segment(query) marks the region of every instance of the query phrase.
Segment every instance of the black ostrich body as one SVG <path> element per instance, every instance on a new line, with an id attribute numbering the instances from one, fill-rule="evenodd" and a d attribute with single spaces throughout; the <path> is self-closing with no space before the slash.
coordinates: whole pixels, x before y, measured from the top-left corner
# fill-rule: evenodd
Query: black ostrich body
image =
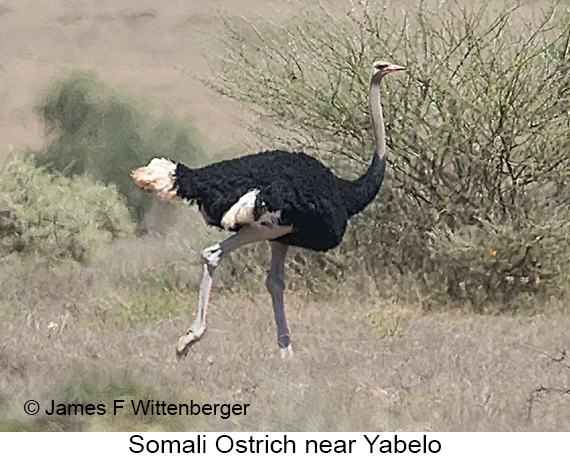
<path id="1" fill-rule="evenodd" d="M 197 202 L 208 223 L 222 228 L 221 221 L 224 214 L 246 193 L 255 189 L 260 191 L 255 200 L 254 216 L 256 220 L 266 212 L 274 213 L 280 211 L 279 224 L 293 227 L 293 231 L 277 239 L 280 243 L 321 251 L 325 251 L 335 247 L 341 242 L 349 217 L 361 211 L 377 194 L 383 177 L 385 160 L 375 160 L 372 168 L 361 179 L 361 183 L 343 180 L 334 175 L 332 171 L 316 159 L 303 153 L 293 153 L 276 150 L 219 162 L 202 168 L 192 169 L 180 163 L 176 166 L 174 186 L 179 197 Z M 242 226 L 238 225 L 230 229 L 237 232 Z"/>
<path id="2" fill-rule="evenodd" d="M 380 82 L 385 74 L 405 68 L 385 62 L 376 62 L 373 67 L 370 89 L 370 110 L 376 146 L 369 168 L 357 180 L 349 181 L 335 176 L 332 171 L 316 159 L 305 154 L 275 150 L 224 161 L 195 169 L 163 159 L 153 159 L 148 166 L 139 168 L 131 174 L 139 186 L 167 200 L 184 199 L 197 204 L 207 223 L 235 233 L 228 238 L 202 251 L 203 274 L 195 320 L 186 333 L 180 337 L 177 348 L 178 356 L 186 355 L 189 349 L 204 334 L 212 284 L 212 275 L 219 262 L 232 251 L 247 244 L 269 240 L 272 254 L 266 285 L 271 295 L 277 331 L 277 338 L 282 356 L 292 355 L 292 347 L 283 304 L 285 257 L 289 246 L 297 246 L 317 251 L 326 251 L 337 246 L 342 240 L 349 218 L 363 210 L 377 194 L 383 180 L 386 161 L 385 133 L 380 98 Z"/>

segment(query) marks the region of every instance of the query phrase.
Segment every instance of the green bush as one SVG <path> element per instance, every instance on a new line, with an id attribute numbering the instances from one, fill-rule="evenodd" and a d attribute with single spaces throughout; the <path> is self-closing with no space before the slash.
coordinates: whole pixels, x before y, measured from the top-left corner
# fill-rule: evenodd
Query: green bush
<path id="1" fill-rule="evenodd" d="M 118 193 L 114 185 L 106 185 L 94 182 L 82 175 L 69 178 L 57 173 L 48 173 L 43 169 L 35 166 L 33 158 L 15 155 L 9 158 L 0 172 L 0 251 L 4 257 L 34 255 L 51 259 L 71 259 L 83 261 L 116 238 L 133 232 L 133 224 L 123 199 Z"/>
<path id="2" fill-rule="evenodd" d="M 169 207 L 164 204 L 156 205 L 156 200 L 142 192 L 132 181 L 130 174 L 133 169 L 146 164 L 151 158 L 164 156 L 190 164 L 200 162 L 202 156 L 201 141 L 197 131 L 185 123 L 168 114 L 156 115 L 145 109 L 130 96 L 116 89 L 112 89 L 100 81 L 94 73 L 85 71 L 75 71 L 49 84 L 45 95 L 36 108 L 44 122 L 51 140 L 46 151 L 37 157 L 38 163 L 69 176 L 87 174 L 105 183 L 114 183 L 122 194 L 126 196 L 128 206 L 134 219 L 139 223 L 139 229 L 144 229 L 144 219 L 151 207 L 159 213 L 157 220 L 166 215 Z"/>
<path id="3" fill-rule="evenodd" d="M 570 166 L 570 13 L 553 8 L 545 12 L 519 5 L 494 7 L 491 3 L 471 6 L 447 1 L 432 9 L 424 3 L 392 10 L 372 2 L 359 2 L 346 14 L 333 15 L 331 4 L 318 11 L 300 9 L 300 13 L 285 25 L 249 24 L 229 19 L 219 77 L 209 83 L 223 94 L 251 105 L 268 123 L 257 127 L 265 138 L 279 145 L 314 153 L 343 177 L 354 178 L 368 165 L 373 148 L 368 111 L 367 89 L 372 61 L 382 58 L 407 66 L 407 72 L 384 80 L 382 93 L 390 153 L 386 181 L 378 199 L 353 221 L 341 249 L 348 267 L 364 262 L 375 277 L 391 272 L 414 275 L 424 283 L 429 304 L 455 303 L 469 304 L 479 310 L 502 310 L 523 308 L 534 300 L 560 296 L 566 288 L 570 251 L 566 238 L 570 227 L 568 182 Z"/>

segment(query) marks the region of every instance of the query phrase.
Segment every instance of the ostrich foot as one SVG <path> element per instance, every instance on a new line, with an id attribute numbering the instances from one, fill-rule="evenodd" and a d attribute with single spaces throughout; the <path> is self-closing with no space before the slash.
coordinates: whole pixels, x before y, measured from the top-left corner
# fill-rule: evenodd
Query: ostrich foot
<path id="1" fill-rule="evenodd" d="M 177 358 L 180 359 L 187 356 L 188 353 L 191 346 L 201 339 L 205 331 L 205 327 L 195 329 L 193 325 L 188 331 L 181 335 L 177 344 L 176 348 Z"/>
<path id="2" fill-rule="evenodd" d="M 291 344 L 290 344 L 286 347 L 281 347 L 279 351 L 280 351 L 280 353 L 281 359 L 285 360 L 286 359 L 292 359 L 294 355 L 293 349 Z"/>

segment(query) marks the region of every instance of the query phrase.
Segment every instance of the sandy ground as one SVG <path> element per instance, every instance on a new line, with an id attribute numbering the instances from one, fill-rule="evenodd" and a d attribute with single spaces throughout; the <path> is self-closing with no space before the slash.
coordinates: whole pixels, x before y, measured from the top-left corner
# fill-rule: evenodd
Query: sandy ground
<path id="1" fill-rule="evenodd" d="M 211 146 L 214 150 L 235 149 L 246 142 L 255 144 L 255 139 L 246 133 L 247 115 L 235 105 L 207 89 L 203 84 L 186 74 L 190 72 L 202 77 L 212 75 L 205 55 L 215 52 L 217 35 L 221 24 L 220 15 L 229 14 L 247 17 L 259 16 L 285 18 L 292 14 L 289 5 L 284 1 L 219 0 L 206 2 L 195 0 L 175 0 L 160 3 L 149 0 L 128 1 L 90 0 L 60 0 L 45 2 L 29 0 L 7 0 L 0 3 L 0 156 L 11 148 L 26 145 L 34 149 L 41 149 L 45 141 L 43 129 L 33 111 L 34 104 L 45 85 L 53 78 L 73 68 L 94 69 L 106 83 L 123 87 L 136 95 L 150 96 L 183 117 L 188 116 L 195 118 L 198 128 L 211 138 Z"/>

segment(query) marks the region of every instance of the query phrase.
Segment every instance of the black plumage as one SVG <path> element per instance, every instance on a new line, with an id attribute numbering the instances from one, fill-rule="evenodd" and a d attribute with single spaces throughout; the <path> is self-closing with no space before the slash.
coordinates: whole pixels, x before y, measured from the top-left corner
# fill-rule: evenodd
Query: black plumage
<path id="1" fill-rule="evenodd" d="M 219 162 L 202 168 L 192 169 L 180 163 L 176 167 L 174 185 L 178 196 L 197 203 L 209 222 L 220 228 L 223 215 L 247 192 L 256 189 L 260 191 L 256 199 L 256 218 L 266 212 L 280 212 L 279 225 L 293 225 L 293 232 L 277 239 L 282 243 L 324 252 L 338 245 L 341 241 L 346 228 L 348 218 L 360 211 L 374 198 L 382 182 L 385 160 L 375 159 L 367 172 L 358 181 L 346 181 L 334 175 L 332 171 L 316 159 L 303 153 L 294 153 L 276 150 Z M 232 230 L 241 229 L 239 225 Z"/>

